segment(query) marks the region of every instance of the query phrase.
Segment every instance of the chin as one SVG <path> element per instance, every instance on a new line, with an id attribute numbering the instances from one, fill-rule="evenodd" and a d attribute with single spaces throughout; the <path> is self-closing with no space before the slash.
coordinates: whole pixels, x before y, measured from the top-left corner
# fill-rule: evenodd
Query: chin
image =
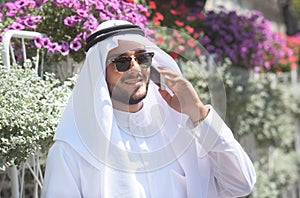
<path id="1" fill-rule="evenodd" d="M 130 97 L 129 104 L 138 104 L 140 102 L 146 97 L 147 93 L 147 87 L 141 87 L 140 89 L 135 92 L 135 94 Z"/>

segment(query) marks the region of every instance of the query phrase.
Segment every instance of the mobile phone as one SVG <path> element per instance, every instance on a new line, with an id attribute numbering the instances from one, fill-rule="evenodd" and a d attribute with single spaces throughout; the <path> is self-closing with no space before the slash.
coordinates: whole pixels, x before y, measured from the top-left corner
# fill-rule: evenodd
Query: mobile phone
<path id="1" fill-rule="evenodd" d="M 156 67 L 152 66 L 151 65 L 150 72 L 150 79 L 163 90 L 165 90 L 166 89 L 165 80 L 164 76 L 160 74 L 160 73 Z"/>

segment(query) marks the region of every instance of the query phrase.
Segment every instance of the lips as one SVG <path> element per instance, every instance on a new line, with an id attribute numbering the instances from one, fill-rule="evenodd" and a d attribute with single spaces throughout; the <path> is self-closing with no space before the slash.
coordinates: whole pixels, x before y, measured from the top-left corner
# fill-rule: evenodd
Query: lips
<path id="1" fill-rule="evenodd" d="M 123 82 L 126 84 L 131 85 L 137 85 L 143 82 L 143 78 L 135 78 L 131 79 L 127 79 Z"/>
<path id="2" fill-rule="evenodd" d="M 140 74 L 136 75 L 129 75 L 123 78 L 122 81 L 123 83 L 128 85 L 132 85 L 136 86 L 142 84 L 145 79 L 144 75 L 143 74 Z"/>

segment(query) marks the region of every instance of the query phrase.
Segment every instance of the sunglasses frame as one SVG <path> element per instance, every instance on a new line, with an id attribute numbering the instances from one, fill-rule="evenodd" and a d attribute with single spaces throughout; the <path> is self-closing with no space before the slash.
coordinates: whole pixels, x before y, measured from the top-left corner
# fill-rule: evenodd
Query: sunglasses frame
<path id="1" fill-rule="evenodd" d="M 111 61 L 114 65 L 116 71 L 121 72 L 125 72 L 131 69 L 131 62 L 133 58 L 140 66 L 140 67 L 145 69 L 150 67 L 152 62 L 152 59 L 154 55 L 154 52 L 142 52 L 140 53 L 139 53 L 131 55 L 124 55 L 116 57 L 112 59 L 111 60 Z M 122 58 L 130 58 L 129 64 L 127 69 L 123 71 L 120 71 L 117 66 L 117 62 L 119 58 L 120 59 Z M 151 59 L 151 60 L 150 64 L 140 64 L 138 60 L 138 57 L 142 55 L 146 55 L 144 54 L 150 55 Z"/>

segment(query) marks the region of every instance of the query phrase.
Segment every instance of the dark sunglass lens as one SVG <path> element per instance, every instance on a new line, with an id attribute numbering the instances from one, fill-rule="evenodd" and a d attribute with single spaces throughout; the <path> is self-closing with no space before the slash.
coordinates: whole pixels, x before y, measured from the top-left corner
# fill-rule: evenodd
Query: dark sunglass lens
<path id="1" fill-rule="evenodd" d="M 138 55 L 137 58 L 138 63 L 143 66 L 143 65 L 149 67 L 151 65 L 152 61 L 152 54 L 148 53 L 146 53 L 144 54 Z"/>
<path id="2" fill-rule="evenodd" d="M 130 69 L 130 67 L 131 57 L 120 57 L 116 59 L 114 60 L 116 61 L 114 61 L 116 65 L 117 70 L 121 72 L 124 72 Z"/>

